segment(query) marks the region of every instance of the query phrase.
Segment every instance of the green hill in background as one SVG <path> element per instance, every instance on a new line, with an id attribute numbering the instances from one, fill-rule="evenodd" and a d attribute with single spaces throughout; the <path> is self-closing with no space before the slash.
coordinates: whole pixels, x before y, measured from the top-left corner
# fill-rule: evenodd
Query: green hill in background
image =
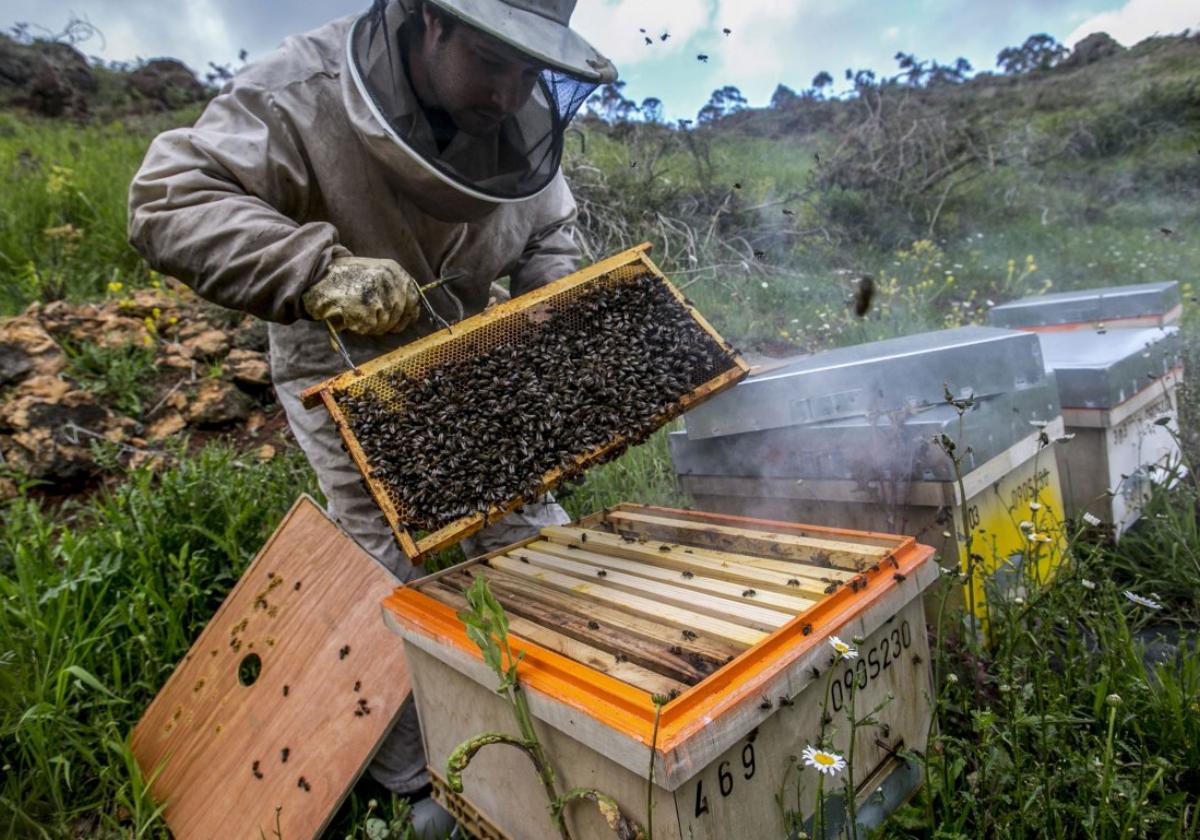
<path id="1" fill-rule="evenodd" d="M 1197 194 L 1200 189 L 1200 37 L 1158 37 L 1126 50 L 1104 36 L 1092 36 L 1072 54 L 1033 40 L 1011 51 L 1008 72 L 964 75 L 900 53 L 897 77 L 877 80 L 863 71 L 854 75 L 855 93 L 826 98 L 827 82 L 798 93 L 782 84 L 769 108 L 749 109 L 733 87 L 718 91 L 698 123 L 684 127 L 654 121 L 662 106 L 637 110 L 616 87 L 604 90 L 570 135 L 566 169 L 580 201 L 580 240 L 593 260 L 643 240 L 654 241 L 658 260 L 722 329 L 751 349 L 779 352 L 977 320 L 988 303 L 1043 289 L 1189 278 L 1197 257 Z M 157 131 L 195 119 L 199 104 L 171 111 L 170 104 L 202 96 L 169 63 L 92 69 L 92 82 L 79 82 L 88 67 L 69 46 L 23 44 L 4 38 L 0 51 L 0 168 L 7 183 L 0 204 L 0 311 L 13 312 L 33 300 L 98 297 L 115 281 L 129 287 L 143 284 L 147 273 L 124 239 L 125 192 L 147 143 Z M 51 65 L 76 84 L 57 120 L 37 115 L 31 89 Z M 873 276 L 879 291 L 873 313 L 862 321 L 849 314 L 848 295 L 862 274 Z"/>

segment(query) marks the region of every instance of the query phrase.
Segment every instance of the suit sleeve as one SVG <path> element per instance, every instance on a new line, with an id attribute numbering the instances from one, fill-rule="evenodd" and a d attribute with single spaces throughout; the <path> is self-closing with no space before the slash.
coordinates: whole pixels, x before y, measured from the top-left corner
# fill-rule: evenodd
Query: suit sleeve
<path id="1" fill-rule="evenodd" d="M 546 192 L 545 208 L 537 230 L 530 238 L 520 258 L 510 272 L 510 289 L 514 297 L 572 273 L 578 269 L 581 252 L 575 240 L 575 226 L 577 215 L 576 203 L 561 171 Z"/>
<path id="2" fill-rule="evenodd" d="M 336 228 L 327 223 L 302 223 L 313 184 L 307 160 L 292 124 L 268 90 L 236 81 L 212 101 L 193 127 L 166 131 L 154 140 L 130 187 L 128 229 L 130 242 L 153 268 L 181 279 L 207 300 L 272 321 L 288 323 L 307 317 L 300 298 L 322 275 L 332 258 L 349 252 L 339 246 Z"/>

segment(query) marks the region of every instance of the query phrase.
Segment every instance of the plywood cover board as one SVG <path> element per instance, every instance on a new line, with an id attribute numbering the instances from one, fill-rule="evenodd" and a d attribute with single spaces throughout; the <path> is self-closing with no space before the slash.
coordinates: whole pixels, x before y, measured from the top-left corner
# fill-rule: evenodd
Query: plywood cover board
<path id="1" fill-rule="evenodd" d="M 390 727 L 411 687 L 401 645 L 382 623 L 378 603 L 396 587 L 397 580 L 332 523 L 310 498 L 303 497 L 296 503 L 146 711 L 133 733 L 133 752 L 147 777 L 163 766 L 151 788 L 157 800 L 166 802 L 165 819 L 176 838 L 315 837 L 322 831 Z M 261 672 L 252 686 L 241 685 L 238 667 L 250 653 L 261 657 Z"/>

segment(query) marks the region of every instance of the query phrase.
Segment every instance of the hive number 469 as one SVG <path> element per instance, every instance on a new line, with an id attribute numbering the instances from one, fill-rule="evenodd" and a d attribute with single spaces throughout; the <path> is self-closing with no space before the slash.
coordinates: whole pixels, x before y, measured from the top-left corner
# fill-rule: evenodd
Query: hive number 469
<path id="1" fill-rule="evenodd" d="M 732 767 L 732 762 L 727 760 L 719 763 L 717 767 L 717 787 L 722 798 L 732 795 L 736 784 L 735 775 L 740 775 L 743 781 L 749 781 L 755 775 L 755 754 L 753 742 L 747 742 L 743 747 L 741 753 L 741 767 L 740 771 Z M 710 811 L 708 795 L 704 791 L 703 778 L 697 780 L 695 804 L 695 817 L 699 818 Z"/>

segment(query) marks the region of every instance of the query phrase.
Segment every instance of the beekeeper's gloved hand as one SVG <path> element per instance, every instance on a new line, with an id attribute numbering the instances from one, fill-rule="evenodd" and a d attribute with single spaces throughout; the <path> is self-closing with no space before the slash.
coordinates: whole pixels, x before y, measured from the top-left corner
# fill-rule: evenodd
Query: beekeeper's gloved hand
<path id="1" fill-rule="evenodd" d="M 321 279 L 303 295 L 302 301 L 309 315 L 318 320 L 327 320 L 334 328 L 362 334 L 375 335 L 402 331 L 416 319 L 419 313 L 418 283 L 394 260 L 347 256 L 334 258 Z"/>

